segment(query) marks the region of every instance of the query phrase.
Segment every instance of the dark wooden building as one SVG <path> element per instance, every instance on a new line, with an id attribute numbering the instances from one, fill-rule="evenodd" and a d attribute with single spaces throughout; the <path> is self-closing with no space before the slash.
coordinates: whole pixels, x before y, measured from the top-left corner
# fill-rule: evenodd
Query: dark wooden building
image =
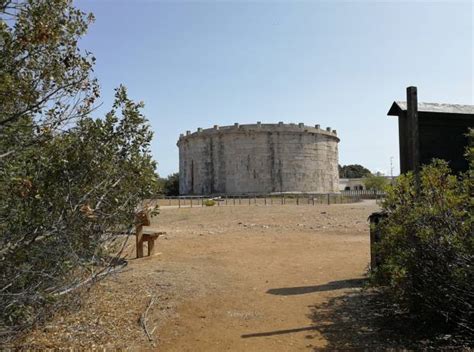
<path id="1" fill-rule="evenodd" d="M 449 162 L 451 169 L 457 173 L 468 170 L 468 163 L 464 155 L 468 144 L 467 135 L 469 128 L 474 128 L 474 105 L 443 104 L 433 103 L 417 103 L 417 96 L 416 87 L 408 87 L 407 92 L 407 102 L 401 101 L 395 101 L 388 112 L 388 116 L 398 116 L 399 126 L 400 172 L 417 171 L 421 165 L 430 163 L 433 158 L 443 159 Z"/>

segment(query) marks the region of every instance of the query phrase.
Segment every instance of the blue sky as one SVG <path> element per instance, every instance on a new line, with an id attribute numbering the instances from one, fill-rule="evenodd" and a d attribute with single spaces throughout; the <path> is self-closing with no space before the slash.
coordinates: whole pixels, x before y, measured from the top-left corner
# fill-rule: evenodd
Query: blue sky
<path id="1" fill-rule="evenodd" d="M 404 100 L 406 86 L 417 85 L 419 101 L 473 104 L 473 6 L 472 2 L 330 1 L 297 2 L 293 1 L 214 1 L 210 2 L 160 1 L 80 0 L 75 3 L 84 10 L 95 14 L 96 20 L 81 44 L 82 48 L 93 52 L 97 59 L 95 72 L 101 83 L 103 107 L 98 113 L 109 109 L 113 96 L 113 89 L 120 84 L 127 85 L 131 98 L 145 101 L 144 113 L 149 119 L 155 134 L 152 150 L 162 177 L 178 170 L 178 151 L 176 143 L 180 133 L 202 127 L 240 123 L 304 122 L 309 125 L 318 124 L 336 129 L 340 137 L 339 156 L 341 164 L 359 163 L 374 171 L 390 172 L 390 157 L 394 156 L 394 173 L 398 174 L 398 127 L 396 118 L 385 116 L 393 100 Z"/>

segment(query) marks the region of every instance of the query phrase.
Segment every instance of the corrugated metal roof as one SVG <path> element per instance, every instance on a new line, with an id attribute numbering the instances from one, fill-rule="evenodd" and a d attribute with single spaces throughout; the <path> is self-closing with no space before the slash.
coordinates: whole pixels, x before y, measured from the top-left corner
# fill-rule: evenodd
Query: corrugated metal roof
<path id="1" fill-rule="evenodd" d="M 441 113 L 452 114 L 465 114 L 474 115 L 474 105 L 447 104 L 433 103 L 418 103 L 418 111 L 421 112 Z M 392 116 L 398 116 L 401 111 L 407 111 L 407 101 L 394 101 L 387 115 Z"/>

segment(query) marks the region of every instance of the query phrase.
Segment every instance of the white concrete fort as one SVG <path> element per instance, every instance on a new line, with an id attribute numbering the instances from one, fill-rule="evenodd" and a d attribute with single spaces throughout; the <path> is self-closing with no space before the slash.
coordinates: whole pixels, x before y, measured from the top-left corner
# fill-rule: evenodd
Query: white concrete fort
<path id="1" fill-rule="evenodd" d="M 196 132 L 187 131 L 185 135 L 181 134 L 178 142 L 179 152 L 180 195 L 208 195 L 215 194 L 228 195 L 251 194 L 263 194 L 281 192 L 328 193 L 339 191 L 338 162 L 338 139 L 336 131 L 329 128 L 322 130 L 319 125 L 307 126 L 302 123 L 296 124 L 292 123 L 264 124 L 257 122 L 257 124 L 225 126 L 221 127 L 216 125 L 209 129 L 198 128 Z"/>

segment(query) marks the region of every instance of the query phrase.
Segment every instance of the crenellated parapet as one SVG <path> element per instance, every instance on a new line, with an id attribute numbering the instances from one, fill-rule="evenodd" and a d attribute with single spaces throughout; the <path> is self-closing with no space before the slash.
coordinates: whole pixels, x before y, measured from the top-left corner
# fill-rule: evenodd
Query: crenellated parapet
<path id="1" fill-rule="evenodd" d="M 211 128 L 204 129 L 200 127 L 194 132 L 188 131 L 184 134 L 180 134 L 178 142 L 178 146 L 181 141 L 188 138 L 203 137 L 210 135 L 215 135 L 221 133 L 230 134 L 235 133 L 239 133 L 243 134 L 254 131 L 257 132 L 265 132 L 276 133 L 280 132 L 289 133 L 298 133 L 321 134 L 337 138 L 337 131 L 330 128 L 332 127 L 326 127 L 326 129 L 321 129 L 319 124 L 312 126 L 305 125 L 304 123 L 290 123 L 286 124 L 282 122 L 275 124 L 262 124 L 260 121 L 255 124 L 244 124 L 234 123 L 233 125 L 223 126 L 215 125 Z"/>

